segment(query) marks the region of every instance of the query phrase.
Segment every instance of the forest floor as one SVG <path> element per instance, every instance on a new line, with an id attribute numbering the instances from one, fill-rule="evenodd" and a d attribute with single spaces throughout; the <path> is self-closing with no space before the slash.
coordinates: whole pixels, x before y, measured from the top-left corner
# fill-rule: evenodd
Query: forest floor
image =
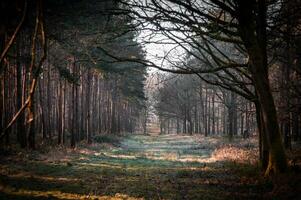
<path id="1" fill-rule="evenodd" d="M 300 179 L 288 182 L 284 187 L 276 187 L 272 179 L 265 179 L 260 172 L 256 163 L 257 153 L 256 139 L 241 140 L 237 139 L 229 143 L 226 138 L 179 135 L 164 135 L 154 136 L 132 135 L 118 138 L 98 138 L 98 143 L 91 145 L 81 145 L 72 150 L 64 147 L 49 149 L 43 152 L 39 151 L 31 152 L 22 151 L 10 152 L 0 157 L 0 199 L 112 199 L 116 200 L 131 199 L 211 199 L 215 200 L 226 199 L 297 199 L 297 190 L 300 186 Z"/>

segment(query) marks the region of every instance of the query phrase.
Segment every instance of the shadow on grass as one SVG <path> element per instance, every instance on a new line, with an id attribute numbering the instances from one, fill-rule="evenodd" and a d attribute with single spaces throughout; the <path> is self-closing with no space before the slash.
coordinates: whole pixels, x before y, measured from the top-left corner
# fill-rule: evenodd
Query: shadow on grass
<path id="1" fill-rule="evenodd" d="M 263 180 L 258 182 L 259 176 L 256 167 L 226 161 L 211 163 L 202 166 L 189 163 L 185 165 L 181 162 L 152 161 L 146 158 L 132 159 L 127 159 L 107 158 L 103 156 L 97 160 L 98 164 L 94 159 L 92 163 L 74 162 L 70 167 L 64 163 L 58 164 L 54 164 L 39 162 L 32 162 L 21 166 L 17 166 L 15 170 L 17 173 L 32 174 L 32 176 L 16 176 L 9 174 L 0 176 L 2 188 L 12 188 L 12 191 L 21 191 L 17 194 L 23 196 L 22 191 L 38 191 L 42 193 L 52 191 L 58 191 L 62 193 L 75 194 L 107 195 L 112 196 L 118 193 L 127 194 L 135 198 L 154 199 L 227 199 L 261 199 L 262 195 L 271 189 L 271 185 Z M 13 197 L 14 192 L 0 195 L 1 199 L 6 199 L 24 199 L 17 197 Z M 51 199 L 60 198 L 60 195 L 54 196 L 50 193 L 47 197 L 41 195 L 41 199 Z M 28 193 L 24 197 L 25 198 L 32 193 Z"/>
<path id="2" fill-rule="evenodd" d="M 22 194 L 14 194 L 4 193 L 0 191 L 0 199 L 3 200 L 48 200 L 52 199 L 50 200 L 61 199 L 59 198 L 54 197 L 50 196 L 46 197 L 37 196 Z"/>
<path id="3" fill-rule="evenodd" d="M 98 146 L 89 147 L 68 153 L 68 159 L 60 159 L 48 161 L 30 160 L 16 161 L 12 159 L 0 161 L 0 199 L 135 199 L 139 198 L 148 199 L 210 199 L 214 200 L 233 199 L 263 199 L 263 195 L 273 189 L 271 183 L 260 177 L 260 172 L 256 166 L 236 163 L 232 161 L 220 161 L 204 163 L 193 161 L 193 159 L 205 159 L 210 157 L 213 149 L 207 149 L 207 144 L 198 144 L 189 136 L 181 136 L 183 141 L 167 136 L 154 137 L 148 136 L 134 136 L 125 138 L 120 142 L 121 146 L 110 149 L 103 149 Z M 99 138 L 100 142 L 111 140 L 106 137 Z"/>

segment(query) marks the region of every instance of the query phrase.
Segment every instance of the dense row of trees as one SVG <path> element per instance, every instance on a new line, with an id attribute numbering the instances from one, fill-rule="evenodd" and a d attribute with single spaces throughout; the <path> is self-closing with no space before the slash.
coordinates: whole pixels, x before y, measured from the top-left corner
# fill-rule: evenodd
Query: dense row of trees
<path id="1" fill-rule="evenodd" d="M 162 133 L 195 133 L 204 134 L 205 136 L 219 134 L 227 135 L 231 138 L 235 135 L 240 135 L 244 137 L 248 137 L 250 133 L 254 133 L 255 124 L 255 109 L 251 102 L 237 95 L 233 92 L 224 89 L 217 86 L 211 85 L 201 80 L 196 76 L 190 76 L 184 75 L 172 76 L 170 75 L 166 77 L 162 77 L 161 85 L 157 91 L 155 108 L 160 121 Z"/>
<path id="2" fill-rule="evenodd" d="M 145 100 L 143 88 L 147 69 L 140 64 L 126 62 L 116 63 L 104 53 L 108 50 L 118 56 L 144 58 L 143 48 L 135 41 L 135 32 L 127 32 L 130 27 L 130 18 L 109 16 L 104 14 L 106 9 L 110 9 L 117 6 L 113 1 L 78 1 L 70 3 L 69 1 L 23 1 L 1 2 L 1 13 L 5 23 L 1 29 L 1 69 L 0 122 L 1 138 L 5 138 L 7 145 L 17 140 L 20 146 L 34 148 L 42 142 L 54 142 L 60 144 L 70 144 L 73 148 L 80 140 L 85 140 L 90 144 L 94 135 L 101 133 L 110 133 L 133 132 L 142 127 L 144 104 Z M 9 49 L 4 55 L 5 48 Z M 14 14 L 19 17 L 9 16 Z"/>
<path id="3" fill-rule="evenodd" d="M 301 89 L 300 91 L 301 77 L 300 65 L 301 57 L 300 51 L 301 45 L 301 33 L 300 29 L 301 15 L 297 10 L 301 7 L 300 1 L 296 1 L 283 1 L 283 5 L 275 19 L 275 24 L 271 29 L 269 33 L 271 40 L 269 47 L 270 53 L 275 55 L 268 55 L 275 59 L 271 61 L 272 66 L 270 70 L 270 79 L 272 82 L 273 90 L 277 108 L 279 115 L 279 119 L 280 127 L 284 137 L 284 143 L 287 148 L 291 148 L 291 140 L 294 139 L 295 141 L 301 139 L 300 130 L 300 126 L 301 122 L 300 118 L 301 112 Z"/>

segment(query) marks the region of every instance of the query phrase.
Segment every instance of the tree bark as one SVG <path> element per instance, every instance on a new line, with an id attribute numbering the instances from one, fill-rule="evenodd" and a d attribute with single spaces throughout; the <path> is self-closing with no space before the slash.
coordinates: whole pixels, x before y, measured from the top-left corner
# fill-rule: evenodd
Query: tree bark
<path id="1" fill-rule="evenodd" d="M 257 5 L 255 1 L 239 1 L 239 26 L 241 37 L 248 52 L 250 64 L 249 67 L 258 96 L 261 109 L 262 110 L 263 124 L 265 128 L 269 147 L 269 162 L 265 174 L 268 175 L 272 172 L 276 173 L 285 172 L 287 169 L 287 161 L 285 152 L 281 138 L 273 96 L 272 95 L 268 77 L 268 71 L 266 41 L 266 2 L 263 0 L 259 0 Z M 253 13 L 254 9 L 257 9 L 258 15 L 256 19 Z"/>
<path id="2" fill-rule="evenodd" d="M 265 128 L 263 123 L 265 122 L 263 120 L 261 108 L 259 102 L 257 102 L 259 101 L 255 102 L 256 114 L 256 118 L 258 130 L 259 149 L 259 156 L 261 167 L 263 170 L 267 169 L 268 164 L 269 160 L 269 152 L 267 140 Z"/>

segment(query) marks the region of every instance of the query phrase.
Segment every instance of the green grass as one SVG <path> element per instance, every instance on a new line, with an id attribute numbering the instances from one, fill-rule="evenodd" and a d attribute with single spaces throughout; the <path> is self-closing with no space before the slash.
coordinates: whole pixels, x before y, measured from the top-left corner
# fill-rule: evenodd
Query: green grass
<path id="1" fill-rule="evenodd" d="M 211 199 L 215 200 L 224 199 L 256 199 L 261 198 L 263 194 L 271 189 L 266 181 L 251 180 L 247 182 L 241 182 L 243 177 L 254 178 L 259 176 L 256 166 L 237 164 L 225 161 L 200 162 L 210 158 L 214 148 L 203 148 L 207 145 L 199 142 L 189 136 L 150 136 L 136 135 L 120 138 L 103 135 L 96 140 L 100 143 L 113 143 L 119 146 L 105 148 L 102 144 L 79 148 L 73 151 L 67 149 L 64 153 L 57 152 L 41 155 L 44 159 L 29 160 L 17 157 L 8 159 L 2 158 L 0 165 L 0 199 L 92 199 L 135 199 L 139 198 L 148 199 Z"/>

